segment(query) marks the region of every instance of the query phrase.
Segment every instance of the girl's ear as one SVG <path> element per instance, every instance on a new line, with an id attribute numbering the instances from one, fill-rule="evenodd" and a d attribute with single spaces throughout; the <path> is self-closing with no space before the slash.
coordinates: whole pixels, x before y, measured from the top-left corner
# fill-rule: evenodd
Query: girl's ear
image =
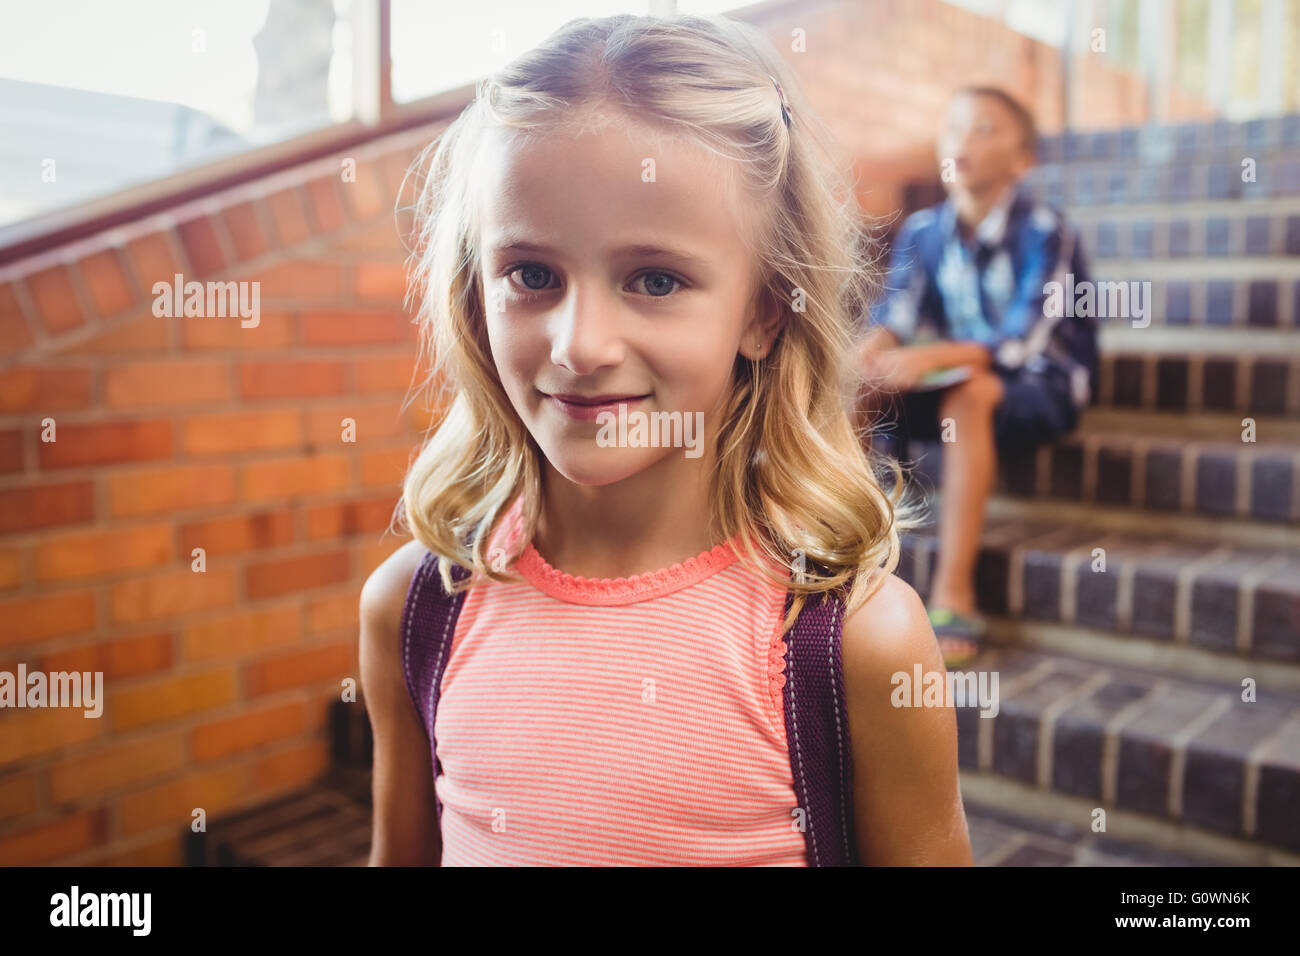
<path id="1" fill-rule="evenodd" d="M 764 289 L 760 294 L 755 311 L 755 316 L 746 334 L 751 346 L 761 342 L 764 346 L 759 354 L 760 358 L 770 353 L 772 346 L 787 322 L 793 304 L 780 301 L 779 293 Z"/>
<path id="2" fill-rule="evenodd" d="M 780 293 L 765 290 L 759 303 L 757 322 L 759 332 L 769 347 L 780 335 L 790 317 L 790 311 L 793 307 L 793 303 L 785 302 L 780 298 Z"/>

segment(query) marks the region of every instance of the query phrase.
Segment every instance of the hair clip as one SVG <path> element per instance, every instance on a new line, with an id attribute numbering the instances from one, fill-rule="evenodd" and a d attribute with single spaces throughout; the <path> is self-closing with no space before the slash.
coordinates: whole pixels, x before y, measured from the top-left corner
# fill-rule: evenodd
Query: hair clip
<path id="1" fill-rule="evenodd" d="M 781 104 L 783 120 L 788 129 L 790 128 L 792 119 L 792 112 L 790 108 L 783 89 L 774 76 L 768 74 L 779 95 Z"/>

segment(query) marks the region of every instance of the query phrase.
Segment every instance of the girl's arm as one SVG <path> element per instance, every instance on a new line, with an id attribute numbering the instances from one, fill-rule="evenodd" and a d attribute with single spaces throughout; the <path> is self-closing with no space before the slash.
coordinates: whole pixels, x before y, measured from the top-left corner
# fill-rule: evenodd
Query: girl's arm
<path id="1" fill-rule="evenodd" d="M 440 865 L 441 842 L 436 813 L 431 754 L 427 734 L 410 699 L 401 667 L 400 652 L 401 617 L 409 585 L 425 549 L 413 540 L 396 551 L 369 576 L 362 590 L 360 602 L 360 675 L 364 701 L 371 724 L 373 739 L 373 831 L 370 865 Z"/>
<path id="2" fill-rule="evenodd" d="M 853 801 L 858 853 L 862 865 L 972 865 L 972 854 L 959 785 L 956 717 L 953 707 L 897 707 L 890 701 L 895 691 L 894 674 L 905 673 L 910 686 L 918 662 L 923 675 L 947 673 L 922 600 L 908 584 L 891 574 L 865 604 L 844 620 L 842 632 L 842 658 L 854 768 Z"/>

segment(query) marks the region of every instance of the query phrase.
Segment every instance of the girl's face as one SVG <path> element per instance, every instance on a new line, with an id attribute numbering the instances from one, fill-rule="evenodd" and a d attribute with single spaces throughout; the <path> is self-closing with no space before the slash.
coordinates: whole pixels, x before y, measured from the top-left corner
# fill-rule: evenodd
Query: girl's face
<path id="1" fill-rule="evenodd" d="M 679 412 L 692 429 L 703 412 L 704 434 L 693 439 L 710 459 L 718 408 L 726 392 L 738 352 L 747 358 L 766 356 L 773 345 L 750 308 L 759 277 L 734 212 L 738 207 L 712 154 L 675 140 L 656 145 L 629 122 L 616 122 L 579 137 L 553 132 L 522 148 L 500 131 L 493 132 L 481 157 L 482 284 L 490 349 L 502 384 L 518 414 L 554 469 L 576 484 L 596 486 L 617 482 L 689 449 L 682 447 L 621 447 L 596 441 L 602 423 L 580 417 L 551 395 L 628 396 L 628 425 L 641 413 L 657 424 L 653 412 Z"/>

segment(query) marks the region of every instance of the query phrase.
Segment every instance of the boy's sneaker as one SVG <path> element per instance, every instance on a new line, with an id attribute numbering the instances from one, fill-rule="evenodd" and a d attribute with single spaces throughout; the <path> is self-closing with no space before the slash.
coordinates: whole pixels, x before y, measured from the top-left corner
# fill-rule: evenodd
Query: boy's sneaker
<path id="1" fill-rule="evenodd" d="M 966 666 L 979 653 L 981 642 L 987 630 L 986 620 L 978 615 L 962 615 L 945 608 L 935 608 L 928 611 L 928 616 L 936 637 L 940 639 L 945 667 L 950 668 Z"/>

